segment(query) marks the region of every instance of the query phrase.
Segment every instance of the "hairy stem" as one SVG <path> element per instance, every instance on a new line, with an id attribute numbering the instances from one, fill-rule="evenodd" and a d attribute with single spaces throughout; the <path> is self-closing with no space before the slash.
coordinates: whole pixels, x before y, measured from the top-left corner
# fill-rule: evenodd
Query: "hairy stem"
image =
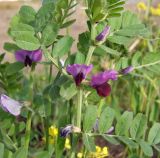
<path id="1" fill-rule="evenodd" d="M 81 88 L 79 88 L 77 96 L 77 119 L 76 126 L 80 128 L 81 128 L 81 123 L 82 109 L 82 104 L 83 92 Z"/>
<path id="2" fill-rule="evenodd" d="M 30 111 L 28 111 L 27 121 L 26 125 L 25 138 L 25 142 L 26 154 L 26 158 L 29 156 L 27 156 L 28 154 L 29 145 L 30 139 L 31 130 L 31 126 L 32 112 Z"/>
<path id="3" fill-rule="evenodd" d="M 158 60 L 158 61 L 151 63 L 139 66 L 138 66 L 133 69 L 140 69 L 145 67 L 149 67 L 160 63 L 160 60 Z"/>
<path id="4" fill-rule="evenodd" d="M 85 64 L 88 65 L 89 65 L 94 51 L 95 50 L 95 46 L 90 46 L 89 51 L 87 55 L 86 61 Z"/>

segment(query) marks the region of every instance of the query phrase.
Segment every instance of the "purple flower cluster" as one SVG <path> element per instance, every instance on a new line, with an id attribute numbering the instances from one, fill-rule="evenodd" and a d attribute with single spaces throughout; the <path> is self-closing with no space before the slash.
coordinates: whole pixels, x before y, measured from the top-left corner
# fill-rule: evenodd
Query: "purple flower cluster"
<path id="1" fill-rule="evenodd" d="M 119 73 L 115 70 L 109 70 L 96 74 L 91 77 L 91 81 L 90 86 L 97 90 L 98 95 L 102 97 L 106 97 L 106 96 L 110 95 L 111 91 L 111 87 L 108 82 L 110 81 L 108 80 L 117 80 L 119 74 L 126 74 L 132 71 L 133 71 L 133 66 L 132 68 L 131 66 L 121 70 L 120 73 Z M 93 67 L 93 65 L 89 65 L 89 66 L 82 64 L 83 65 L 78 64 L 74 64 L 72 65 L 68 65 L 66 69 L 69 74 L 73 76 L 74 79 L 77 86 L 80 86 L 81 83 L 91 71 Z"/>
<path id="2" fill-rule="evenodd" d="M 17 61 L 24 63 L 25 66 L 29 66 L 31 67 L 33 62 L 37 62 L 41 61 L 42 57 L 42 52 L 39 48 L 38 50 L 32 51 L 23 50 L 19 50 L 16 52 L 15 53 L 15 57 Z"/>
<path id="3" fill-rule="evenodd" d="M 89 66 L 82 64 L 83 65 L 78 64 L 74 64 L 72 65 L 68 65 L 67 68 L 67 72 L 74 77 L 76 85 L 79 86 L 83 79 L 84 80 L 86 78 L 87 74 L 89 74 L 93 67 L 93 65 L 89 65 Z"/>

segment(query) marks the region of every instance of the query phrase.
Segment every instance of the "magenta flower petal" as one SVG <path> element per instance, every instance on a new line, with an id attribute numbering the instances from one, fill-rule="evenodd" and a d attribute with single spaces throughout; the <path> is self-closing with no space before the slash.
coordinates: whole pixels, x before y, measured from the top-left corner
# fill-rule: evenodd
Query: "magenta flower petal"
<path id="1" fill-rule="evenodd" d="M 92 76 L 91 82 L 91 86 L 96 89 L 97 92 L 99 96 L 104 97 L 105 97 L 109 95 L 110 95 L 111 89 L 110 85 L 107 82 L 110 80 L 116 80 L 118 76 L 118 72 L 114 70 L 107 70 L 109 71 L 105 71 Z"/>
<path id="2" fill-rule="evenodd" d="M 20 115 L 21 110 L 22 106 L 19 101 L 14 100 L 11 98 L 3 94 L 0 96 L 0 105 L 4 111 L 8 112 L 13 115 L 16 116 Z"/>
<path id="3" fill-rule="evenodd" d="M 33 62 L 37 62 L 41 61 L 42 57 L 42 52 L 39 48 L 39 50 L 32 51 L 32 55 L 31 58 Z"/>
<path id="4" fill-rule="evenodd" d="M 102 41 L 109 35 L 110 31 L 110 27 L 108 26 L 107 25 L 104 29 L 96 38 L 97 41 Z"/>
<path id="5" fill-rule="evenodd" d="M 118 76 L 118 72 L 114 70 L 107 70 L 109 71 L 105 71 L 97 74 L 93 76 L 92 77 L 91 82 L 91 86 L 95 86 L 100 85 L 104 83 L 109 81 L 110 80 L 116 80 Z"/>
<path id="6" fill-rule="evenodd" d="M 15 53 L 15 57 L 17 61 L 21 62 L 25 62 L 26 56 L 28 55 L 28 51 L 24 50 L 19 50 Z"/>
<path id="7" fill-rule="evenodd" d="M 78 87 L 82 81 L 86 78 L 87 74 L 89 74 L 93 67 L 93 65 L 89 65 L 89 66 L 82 64 L 75 64 L 71 65 L 68 65 L 66 69 L 68 73 L 74 77 L 75 82 Z"/>
<path id="8" fill-rule="evenodd" d="M 39 48 L 39 50 L 32 51 L 20 50 L 15 53 L 15 57 L 17 61 L 22 62 L 23 62 L 25 66 L 31 66 L 33 62 L 39 62 L 42 58 L 42 52 Z"/>
<path id="9" fill-rule="evenodd" d="M 95 88 L 99 96 L 104 97 L 106 97 L 110 95 L 111 89 L 110 85 L 107 83 L 103 83 L 103 84 L 95 86 L 94 88 Z"/>

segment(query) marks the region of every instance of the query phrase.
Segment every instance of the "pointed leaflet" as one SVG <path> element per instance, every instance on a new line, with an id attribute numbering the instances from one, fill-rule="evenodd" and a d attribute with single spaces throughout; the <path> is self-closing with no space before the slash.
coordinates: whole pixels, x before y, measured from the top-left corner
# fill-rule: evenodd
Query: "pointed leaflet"
<path id="1" fill-rule="evenodd" d="M 134 139 L 138 139 L 142 137 L 147 127 L 147 120 L 146 116 L 140 113 L 138 114 L 137 114 L 133 121 L 131 125 L 130 132 L 132 138 Z"/>
<path id="2" fill-rule="evenodd" d="M 96 121 L 97 115 L 97 110 L 96 106 L 91 106 L 89 105 L 86 110 L 84 118 L 84 119 L 83 123 L 84 121 L 83 125 L 84 131 L 88 132 L 92 130 L 94 125 Z"/>
<path id="3" fill-rule="evenodd" d="M 73 42 L 73 38 L 69 36 L 64 36 L 66 37 L 61 38 L 55 45 L 53 49 L 52 53 L 54 57 L 61 57 L 68 53 L 70 50 Z"/>
<path id="4" fill-rule="evenodd" d="M 148 138 L 148 142 L 151 144 L 155 144 L 155 145 L 160 143 L 160 123 L 155 123 L 152 127 L 149 132 Z"/>
<path id="5" fill-rule="evenodd" d="M 86 134 L 84 134 L 83 137 L 83 142 L 87 150 L 90 151 L 94 152 L 96 150 L 95 145 L 94 139 Z"/>
<path id="6" fill-rule="evenodd" d="M 129 129 L 131 125 L 133 118 L 133 113 L 131 112 L 125 111 L 127 112 L 124 112 L 122 116 L 121 115 L 120 119 L 118 119 L 116 126 L 115 131 L 117 135 L 122 135 L 120 136 L 125 135 L 127 135 Z"/>
<path id="7" fill-rule="evenodd" d="M 109 130 L 111 126 L 114 119 L 115 113 L 113 109 L 109 107 L 106 107 L 103 111 L 100 116 L 99 123 L 99 129 L 100 133 L 104 133 L 108 131 L 106 130 Z"/>
<path id="8" fill-rule="evenodd" d="M 142 140 L 141 139 L 139 143 L 142 150 L 146 156 L 152 157 L 153 155 L 153 150 L 151 146 L 146 142 Z"/>

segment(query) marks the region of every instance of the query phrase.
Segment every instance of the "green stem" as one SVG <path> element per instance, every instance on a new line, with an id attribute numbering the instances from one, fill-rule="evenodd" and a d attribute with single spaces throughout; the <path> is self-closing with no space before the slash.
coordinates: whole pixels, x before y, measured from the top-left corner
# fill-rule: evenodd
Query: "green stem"
<path id="1" fill-rule="evenodd" d="M 78 97 L 77 100 L 77 118 L 76 122 L 77 120 L 76 126 L 80 128 L 81 128 L 81 123 L 82 109 L 82 104 L 83 92 L 81 88 L 79 88 L 77 96 Z"/>
<path id="2" fill-rule="evenodd" d="M 93 45 L 91 45 L 88 52 L 86 59 L 85 64 L 88 65 L 90 64 L 93 53 L 96 47 Z M 91 42 L 95 41 L 95 33 L 96 35 L 95 31 L 96 33 L 96 29 L 95 26 L 97 25 L 93 24 L 92 23 L 91 32 Z"/>
<path id="3" fill-rule="evenodd" d="M 28 111 L 27 121 L 26 126 L 25 138 L 25 142 L 26 154 L 26 158 L 29 156 L 27 156 L 28 154 L 29 146 L 30 138 L 31 130 L 31 126 L 32 112 L 30 111 Z"/>
<path id="4" fill-rule="evenodd" d="M 96 47 L 94 46 L 90 46 L 89 51 L 87 55 L 86 61 L 85 64 L 88 65 L 89 65 L 94 51 Z"/>
<path id="5" fill-rule="evenodd" d="M 152 0 L 147 0 L 147 4 L 146 17 L 147 21 L 149 19 L 150 9 L 152 2 Z"/>
<path id="6" fill-rule="evenodd" d="M 48 150 L 49 146 L 49 124 L 48 120 L 49 120 L 47 116 L 45 118 L 45 131 L 46 145 L 46 150 Z"/>
<path id="7" fill-rule="evenodd" d="M 52 75 L 52 65 L 50 65 L 49 72 L 49 80 L 48 78 L 50 84 L 51 81 Z"/>
<path id="8" fill-rule="evenodd" d="M 61 68 L 63 69 L 60 68 L 57 61 L 48 53 L 47 55 L 48 59 L 50 59 L 55 66 L 60 70 L 58 71 L 62 71 L 63 74 L 68 75 L 66 71 L 64 70 L 66 69 Z"/>
<path id="9" fill-rule="evenodd" d="M 133 69 L 140 69 L 146 67 L 152 66 L 160 63 L 160 60 L 159 59 L 158 61 L 151 63 L 139 66 L 138 66 Z"/>
<path id="10" fill-rule="evenodd" d="M 100 113 L 101 115 L 102 108 L 104 104 L 105 99 L 101 99 L 99 104 L 98 111 L 98 117 L 100 117 Z"/>

